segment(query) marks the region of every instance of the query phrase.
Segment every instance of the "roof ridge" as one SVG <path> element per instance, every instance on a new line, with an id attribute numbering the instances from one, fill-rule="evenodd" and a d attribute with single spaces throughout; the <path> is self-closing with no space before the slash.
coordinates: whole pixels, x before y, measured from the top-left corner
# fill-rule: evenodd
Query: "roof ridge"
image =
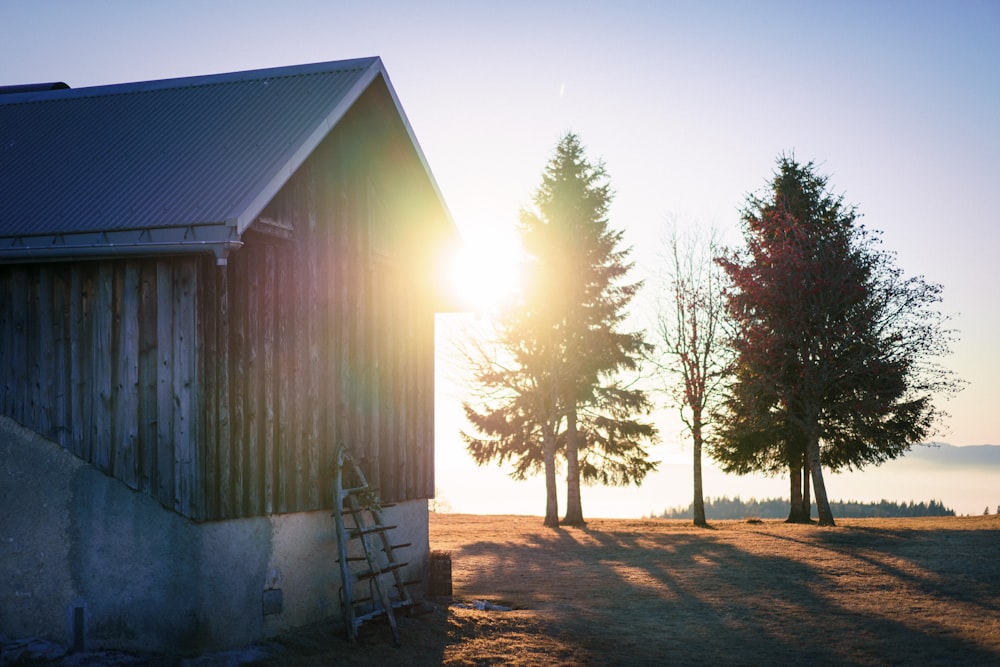
<path id="1" fill-rule="evenodd" d="M 0 96 L 0 105 L 72 99 L 78 99 L 159 91 L 167 91 L 182 88 L 196 88 L 214 85 L 242 83 L 277 78 L 288 78 L 337 72 L 360 71 L 382 62 L 378 55 L 369 57 L 281 66 L 221 73 L 195 75 L 131 82 L 124 82 L 51 90 L 32 90 L 24 92 L 10 93 Z"/>

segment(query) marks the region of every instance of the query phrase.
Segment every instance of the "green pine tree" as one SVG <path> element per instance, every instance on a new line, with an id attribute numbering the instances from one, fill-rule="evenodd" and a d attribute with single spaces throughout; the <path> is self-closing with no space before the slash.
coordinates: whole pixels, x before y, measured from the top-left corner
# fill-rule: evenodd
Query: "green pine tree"
<path id="1" fill-rule="evenodd" d="M 475 431 L 463 434 L 470 454 L 479 462 L 514 460 L 516 476 L 545 470 L 547 493 L 546 525 L 555 523 L 555 459 L 560 455 L 566 463 L 567 501 L 563 524 L 584 525 L 580 488 L 581 481 L 617 485 L 641 482 L 657 465 L 649 459 L 646 446 L 656 440 L 656 427 L 641 418 L 653 408 L 645 392 L 629 385 L 622 374 L 637 374 L 640 358 L 650 349 L 641 332 L 621 331 L 627 309 L 641 284 L 626 282 L 630 249 L 622 248 L 623 232 L 610 229 L 607 216 L 612 195 L 604 165 L 588 161 L 579 138 L 574 134 L 564 135 L 545 169 L 531 209 L 522 210 L 520 232 L 529 259 L 523 293 L 517 303 L 500 317 L 498 343 L 502 351 L 486 364 L 479 363 L 475 379 L 483 395 L 494 397 L 480 404 L 465 403 L 465 412 Z"/>

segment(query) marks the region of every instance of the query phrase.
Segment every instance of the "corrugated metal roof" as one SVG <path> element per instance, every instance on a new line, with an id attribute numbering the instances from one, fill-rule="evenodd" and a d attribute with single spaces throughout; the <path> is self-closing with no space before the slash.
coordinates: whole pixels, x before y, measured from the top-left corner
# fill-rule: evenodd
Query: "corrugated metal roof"
<path id="1" fill-rule="evenodd" d="M 28 255 L 49 256 L 62 245 L 78 250 L 145 240 L 151 244 L 146 251 L 155 251 L 150 230 L 155 230 L 162 242 L 222 243 L 234 242 L 376 77 L 383 75 L 420 158 L 424 160 L 378 57 L 226 74 L 74 89 L 0 95 L 0 260 Z"/>

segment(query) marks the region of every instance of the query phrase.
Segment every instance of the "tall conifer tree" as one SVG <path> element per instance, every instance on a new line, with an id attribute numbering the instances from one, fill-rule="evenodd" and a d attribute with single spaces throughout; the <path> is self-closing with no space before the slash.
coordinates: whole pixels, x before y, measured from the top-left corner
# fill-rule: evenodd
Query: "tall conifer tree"
<path id="1" fill-rule="evenodd" d="M 933 360 L 948 352 L 951 332 L 943 326 L 946 320 L 936 309 L 942 289 L 919 278 L 904 278 L 890 254 L 880 250 L 878 237 L 859 224 L 856 209 L 828 191 L 826 178 L 815 173 L 814 164 L 799 165 L 792 157 L 782 157 L 770 188 L 763 197 L 749 196 L 742 215 L 745 251 L 721 261 L 732 283 L 727 307 L 738 328 L 733 343 L 738 358 L 713 455 L 730 470 L 742 471 L 805 467 L 812 482 L 820 524 L 833 525 L 822 468 L 861 467 L 897 457 L 931 433 L 942 413 L 933 405 L 934 396 L 955 391 L 961 384 Z"/>
<path id="2" fill-rule="evenodd" d="M 518 304 L 503 316 L 499 341 L 509 362 L 498 377 L 498 367 L 480 368 L 476 378 L 481 387 L 518 386 L 485 405 L 465 405 L 466 414 L 476 433 L 464 434 L 469 451 L 479 463 L 516 457 L 523 472 L 545 469 L 548 493 L 546 524 L 551 523 L 555 457 L 560 453 L 566 462 L 567 500 L 564 524 L 584 525 L 580 488 L 581 481 L 621 485 L 641 482 L 657 465 L 649 460 L 646 445 L 656 440 L 655 426 L 639 418 L 653 407 L 644 391 L 627 384 L 621 373 L 637 373 L 640 358 L 649 348 L 641 332 L 624 332 L 620 330 L 640 283 L 623 282 L 632 265 L 627 261 L 631 249 L 621 248 L 623 233 L 609 228 L 607 214 L 612 195 L 604 165 L 589 163 L 578 136 L 569 133 L 560 140 L 533 199 L 534 209 L 522 211 L 520 231 L 529 262 L 524 292 Z"/>

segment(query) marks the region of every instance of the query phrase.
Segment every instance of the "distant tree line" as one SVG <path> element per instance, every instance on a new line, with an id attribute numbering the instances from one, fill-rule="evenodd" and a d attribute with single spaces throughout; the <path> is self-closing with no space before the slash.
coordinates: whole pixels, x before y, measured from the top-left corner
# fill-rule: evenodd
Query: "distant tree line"
<path id="1" fill-rule="evenodd" d="M 878 502 L 830 501 L 831 509 L 841 517 L 852 518 L 947 516 L 955 516 L 955 511 L 947 507 L 939 501 L 901 503 L 884 499 Z M 718 520 L 756 518 L 767 519 L 778 519 L 787 517 L 788 499 L 780 498 L 770 498 L 758 501 L 754 498 L 744 501 L 737 497 L 731 499 L 725 496 L 720 498 L 705 498 L 704 504 L 706 517 Z M 667 510 L 654 518 L 677 519 L 692 519 L 694 515 L 693 503 L 685 507 L 678 507 Z M 814 516 L 817 512 L 814 502 L 811 509 Z"/>

